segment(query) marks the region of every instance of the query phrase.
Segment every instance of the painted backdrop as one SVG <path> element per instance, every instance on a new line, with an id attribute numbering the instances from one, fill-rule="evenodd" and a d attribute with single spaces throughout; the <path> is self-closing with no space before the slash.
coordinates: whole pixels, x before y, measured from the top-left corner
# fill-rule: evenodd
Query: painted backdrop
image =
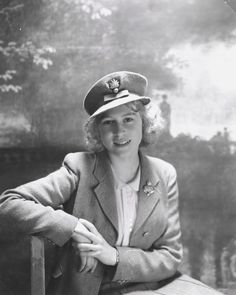
<path id="1" fill-rule="evenodd" d="M 141 0 L 120 1 L 116 0 L 85 1 L 81 0 L 5 0 L 0 2 L 0 190 L 35 179 L 59 167 L 64 156 L 68 151 L 85 150 L 82 133 L 83 123 L 86 118 L 82 106 L 83 98 L 91 84 L 104 74 L 119 70 L 127 70 L 140 72 L 147 76 L 149 83 L 148 95 L 152 96 L 155 103 L 159 105 L 166 123 L 165 130 L 157 144 L 150 147 L 146 152 L 167 160 L 174 164 L 178 172 L 180 192 L 180 208 L 185 254 L 182 266 L 183 271 L 217 288 L 225 289 L 227 293 L 234 292 L 236 284 L 236 187 L 235 183 L 236 167 L 236 94 L 235 79 L 236 57 L 236 1 L 210 0 Z M 6 285 L 12 287 L 11 280 L 15 281 L 15 289 L 24 290 L 28 288 L 29 276 L 29 250 L 27 241 L 23 240 L 9 245 L 1 240 L 0 279 Z"/>

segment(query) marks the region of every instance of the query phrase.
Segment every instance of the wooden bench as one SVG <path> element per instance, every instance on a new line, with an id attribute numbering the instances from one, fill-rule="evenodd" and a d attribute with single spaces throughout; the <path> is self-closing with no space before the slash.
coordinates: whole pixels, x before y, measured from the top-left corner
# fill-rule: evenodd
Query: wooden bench
<path id="1" fill-rule="evenodd" d="M 40 237 L 32 236 L 31 239 L 31 295 L 45 295 L 45 266 L 44 239 Z"/>

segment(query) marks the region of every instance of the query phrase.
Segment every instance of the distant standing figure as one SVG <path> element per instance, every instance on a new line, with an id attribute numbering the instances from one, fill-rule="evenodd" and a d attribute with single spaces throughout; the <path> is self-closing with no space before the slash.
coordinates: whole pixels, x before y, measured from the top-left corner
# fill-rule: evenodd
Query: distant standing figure
<path id="1" fill-rule="evenodd" d="M 223 134 L 225 142 L 228 142 L 229 140 L 229 133 L 227 127 L 224 127 L 224 136 Z"/>
<path id="2" fill-rule="evenodd" d="M 160 104 L 160 108 L 162 116 L 165 122 L 165 131 L 166 133 L 170 133 L 171 117 L 171 107 L 170 105 L 167 101 L 168 96 L 165 94 L 163 94 L 162 97 L 162 102 Z"/>
<path id="3" fill-rule="evenodd" d="M 234 240 L 233 243 L 233 248 L 232 252 L 233 252 L 230 258 L 229 268 L 230 268 L 231 277 L 232 281 L 234 281 L 235 283 L 236 279 L 236 240 Z"/>

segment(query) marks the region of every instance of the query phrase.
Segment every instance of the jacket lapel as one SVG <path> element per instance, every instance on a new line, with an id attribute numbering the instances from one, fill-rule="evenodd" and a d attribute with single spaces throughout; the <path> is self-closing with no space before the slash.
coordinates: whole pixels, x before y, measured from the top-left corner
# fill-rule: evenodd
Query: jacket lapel
<path id="1" fill-rule="evenodd" d="M 141 175 L 139 191 L 138 196 L 138 207 L 136 220 L 133 232 L 133 235 L 140 228 L 149 216 L 151 213 L 153 209 L 160 200 L 161 191 L 160 184 L 160 180 L 158 175 L 153 170 L 149 161 L 147 157 L 140 152 Z"/>
<path id="2" fill-rule="evenodd" d="M 95 167 L 94 174 L 95 178 L 98 180 L 98 184 L 95 188 L 94 191 L 101 206 L 105 214 L 108 218 L 118 233 L 118 218 L 117 213 L 116 200 L 114 188 L 114 181 L 111 169 L 108 158 L 105 152 L 104 152 L 97 154 L 97 162 Z"/>
<path id="3" fill-rule="evenodd" d="M 141 172 L 140 185 L 138 195 L 138 207 L 136 221 L 132 235 L 139 229 L 150 215 L 152 211 L 157 204 L 160 200 L 162 191 L 161 186 L 160 179 L 157 172 L 153 169 L 152 165 L 147 157 L 140 152 L 140 158 Z M 114 188 L 114 181 L 111 169 L 108 158 L 105 152 L 97 154 L 97 159 L 94 171 L 94 177 L 98 180 L 98 185 L 93 189 L 101 206 L 105 214 L 108 218 L 118 233 L 118 220 L 116 204 L 116 200 Z M 147 193 L 147 187 L 151 188 L 151 193 Z"/>

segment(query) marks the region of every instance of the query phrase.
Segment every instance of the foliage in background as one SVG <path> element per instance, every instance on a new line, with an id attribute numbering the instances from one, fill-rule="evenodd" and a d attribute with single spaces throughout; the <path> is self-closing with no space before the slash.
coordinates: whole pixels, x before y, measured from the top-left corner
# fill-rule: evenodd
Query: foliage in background
<path id="1" fill-rule="evenodd" d="M 9 146 L 68 145 L 81 145 L 78 139 L 82 137 L 82 122 L 86 117 L 82 109 L 82 102 L 87 90 L 96 79 L 109 72 L 120 70 L 128 70 L 141 72 L 149 78 L 149 96 L 156 90 L 167 91 L 178 91 L 181 100 L 181 86 L 183 82 L 170 66 L 170 63 L 176 67 L 189 66 L 167 53 L 170 49 L 183 43 L 202 44 L 226 40 L 235 40 L 235 23 L 230 10 L 226 9 L 224 2 L 212 0 L 207 1 L 183 0 L 174 2 L 170 0 L 132 0 L 128 1 L 108 0 L 63 0 L 59 1 L 47 0 L 3 0 L 0 4 L 0 83 L 0 96 L 1 112 L 5 113 L 8 118 L 25 117 L 21 120 L 23 128 L 19 128 L 20 124 L 3 130 L 0 134 L 9 140 L 4 144 Z M 4 116 L 0 122 L 6 120 Z"/>
<path id="2" fill-rule="evenodd" d="M 22 123 L 4 130 L 2 132 L 7 140 L 6 144 L 11 146 L 22 145 L 28 146 L 46 144 L 50 138 L 55 138 L 58 145 L 58 139 L 62 138 L 62 134 L 69 134 L 77 128 L 79 115 L 76 122 L 72 122 L 65 118 L 65 108 L 68 108 L 67 113 L 79 108 L 74 104 L 78 102 L 78 82 L 75 78 L 76 73 L 73 68 L 76 64 L 74 60 L 76 50 L 76 59 L 85 64 L 86 60 L 81 52 L 86 53 L 96 35 L 96 31 L 103 19 L 111 16 L 111 10 L 105 7 L 102 3 L 95 1 L 74 0 L 70 1 L 22 0 L 6 0 L 1 2 L 0 7 L 0 97 L 1 111 L 9 118 L 14 117 L 17 123 L 17 116 Z M 89 23 L 93 23 L 93 36 L 88 35 L 87 31 Z M 49 131 L 56 127 L 53 137 Z M 87 79 L 87 74 L 84 70 L 84 76 L 83 80 Z M 79 126 L 78 137 L 80 139 L 81 128 Z M 62 119 L 62 128 L 57 122 Z M 76 141 L 72 135 L 69 140 Z M 30 129 L 24 125 L 25 121 Z M 65 143 L 70 145 L 71 141 Z"/>
<path id="3" fill-rule="evenodd" d="M 55 53 L 55 49 L 48 45 L 46 45 L 39 47 L 30 40 L 26 40 L 15 32 L 21 31 L 24 26 L 23 11 L 28 3 L 18 0 L 20 1 L 3 1 L 0 5 L 1 26 L 0 27 L 0 63 L 1 67 L 0 80 L 0 92 L 6 92 L 13 91 L 17 93 L 18 91 L 22 90 L 22 86 L 18 84 L 17 78 L 21 73 L 19 67 L 20 67 L 19 63 L 24 64 L 26 62 L 41 66 L 46 71 L 53 63 L 47 54 Z"/>
<path id="4" fill-rule="evenodd" d="M 103 6 L 101 3 L 91 0 L 87 1 L 81 0 L 66 1 L 60 6 L 60 2 L 39 0 L 37 4 L 36 1 L 29 1 L 15 0 L 13 1 L 3 1 L 0 5 L 1 26 L 0 27 L 0 62 L 1 66 L 0 81 L 0 92 L 6 92 L 13 91 L 17 93 L 18 91 L 22 90 L 22 85 L 17 83 L 17 79 L 21 74 L 22 69 L 20 68 L 19 63 L 31 63 L 41 67 L 46 70 L 53 65 L 51 54 L 56 54 L 56 49 L 50 45 L 50 39 L 46 40 L 39 40 L 36 32 L 36 38 L 29 34 L 22 32 L 25 28 L 26 32 L 29 30 L 28 26 L 33 24 L 27 14 L 35 9 L 39 8 L 39 12 L 44 9 L 51 9 L 52 14 L 58 13 L 58 10 L 63 8 L 66 13 L 61 17 L 60 15 L 61 24 L 64 22 L 68 24 L 72 18 L 78 18 L 78 15 L 84 14 L 88 15 L 91 20 L 97 20 L 102 17 L 110 15 L 111 11 Z M 58 19 L 54 23 L 53 18 L 50 20 L 48 19 L 44 21 L 48 27 L 47 31 L 52 31 L 54 26 L 58 25 Z M 39 24 L 43 17 L 40 13 L 36 17 L 35 21 Z"/>

